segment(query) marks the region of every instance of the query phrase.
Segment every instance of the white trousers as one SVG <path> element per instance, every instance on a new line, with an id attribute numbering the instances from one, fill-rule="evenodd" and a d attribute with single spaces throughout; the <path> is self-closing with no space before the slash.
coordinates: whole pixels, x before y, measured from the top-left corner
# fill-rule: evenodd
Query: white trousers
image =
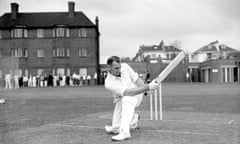
<path id="1" fill-rule="evenodd" d="M 5 82 L 5 89 L 11 89 L 12 88 L 11 84 L 11 80 L 10 79 L 6 79 Z"/>
<path id="2" fill-rule="evenodd" d="M 134 96 L 125 96 L 121 98 L 122 99 L 116 102 L 113 114 L 112 125 L 113 128 L 117 128 L 118 127 L 120 128 L 120 132 L 127 133 L 125 134 L 130 134 L 130 124 L 132 120 L 135 110 L 136 107 L 141 103 L 142 99 L 142 95 L 141 94 L 141 98 Z"/>

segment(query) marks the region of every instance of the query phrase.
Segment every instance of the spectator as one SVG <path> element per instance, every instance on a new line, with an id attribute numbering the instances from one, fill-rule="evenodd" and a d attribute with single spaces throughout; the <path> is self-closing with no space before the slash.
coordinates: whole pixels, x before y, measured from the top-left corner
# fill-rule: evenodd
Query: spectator
<path id="1" fill-rule="evenodd" d="M 9 73 L 8 72 L 5 76 L 5 89 L 11 89 L 12 88 L 11 83 L 11 74 Z"/>
<path id="2" fill-rule="evenodd" d="M 33 87 L 36 87 L 36 76 L 33 76 L 32 79 Z"/>
<path id="3" fill-rule="evenodd" d="M 28 87 L 33 87 L 33 85 L 32 76 L 30 75 L 28 79 Z"/>
<path id="4" fill-rule="evenodd" d="M 56 87 L 57 87 L 57 76 L 55 74 L 53 77 L 53 86 Z"/>
<path id="5" fill-rule="evenodd" d="M 87 75 L 87 84 L 90 85 L 91 81 L 91 75 Z"/>
<path id="6" fill-rule="evenodd" d="M 48 77 L 48 86 L 51 86 L 52 88 L 53 84 L 53 75 L 50 73 Z"/>
<path id="7" fill-rule="evenodd" d="M 86 83 L 86 75 L 85 72 L 82 76 L 83 81 L 83 85 L 87 84 Z"/>
<path id="8" fill-rule="evenodd" d="M 23 77 L 23 85 L 24 87 L 28 87 L 28 78 L 25 74 Z"/>
<path id="9" fill-rule="evenodd" d="M 94 84 L 97 85 L 97 73 L 95 72 L 93 77 L 94 79 Z"/>
<path id="10" fill-rule="evenodd" d="M 14 83 L 15 89 L 18 89 L 19 87 L 19 78 L 17 74 L 15 74 L 14 77 Z"/>

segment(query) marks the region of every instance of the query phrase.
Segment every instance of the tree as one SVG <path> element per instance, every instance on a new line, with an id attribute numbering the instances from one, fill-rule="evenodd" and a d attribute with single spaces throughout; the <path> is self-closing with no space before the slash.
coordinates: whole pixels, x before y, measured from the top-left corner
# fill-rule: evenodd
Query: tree
<path id="1" fill-rule="evenodd" d="M 176 48 L 181 50 L 182 46 L 182 42 L 180 40 L 176 40 L 172 42 L 171 41 L 170 45 L 175 47 Z"/>

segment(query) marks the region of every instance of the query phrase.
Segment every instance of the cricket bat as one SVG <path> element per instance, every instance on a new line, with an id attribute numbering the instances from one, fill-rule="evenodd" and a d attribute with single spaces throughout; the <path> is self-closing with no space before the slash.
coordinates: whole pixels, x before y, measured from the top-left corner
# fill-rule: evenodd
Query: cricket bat
<path id="1" fill-rule="evenodd" d="M 156 81 L 159 83 L 161 83 L 168 75 L 184 58 L 185 57 L 185 53 L 183 51 L 179 53 L 168 65 L 156 78 Z"/>

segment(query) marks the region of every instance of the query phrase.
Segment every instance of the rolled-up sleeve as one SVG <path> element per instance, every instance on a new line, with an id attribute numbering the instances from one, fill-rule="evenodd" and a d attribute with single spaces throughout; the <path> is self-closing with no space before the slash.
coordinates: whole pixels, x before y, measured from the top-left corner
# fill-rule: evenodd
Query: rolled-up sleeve
<path id="1" fill-rule="evenodd" d="M 138 78 L 139 78 L 138 73 L 137 73 L 127 64 L 124 65 L 128 71 L 131 78 L 133 82 L 136 82 Z"/>

